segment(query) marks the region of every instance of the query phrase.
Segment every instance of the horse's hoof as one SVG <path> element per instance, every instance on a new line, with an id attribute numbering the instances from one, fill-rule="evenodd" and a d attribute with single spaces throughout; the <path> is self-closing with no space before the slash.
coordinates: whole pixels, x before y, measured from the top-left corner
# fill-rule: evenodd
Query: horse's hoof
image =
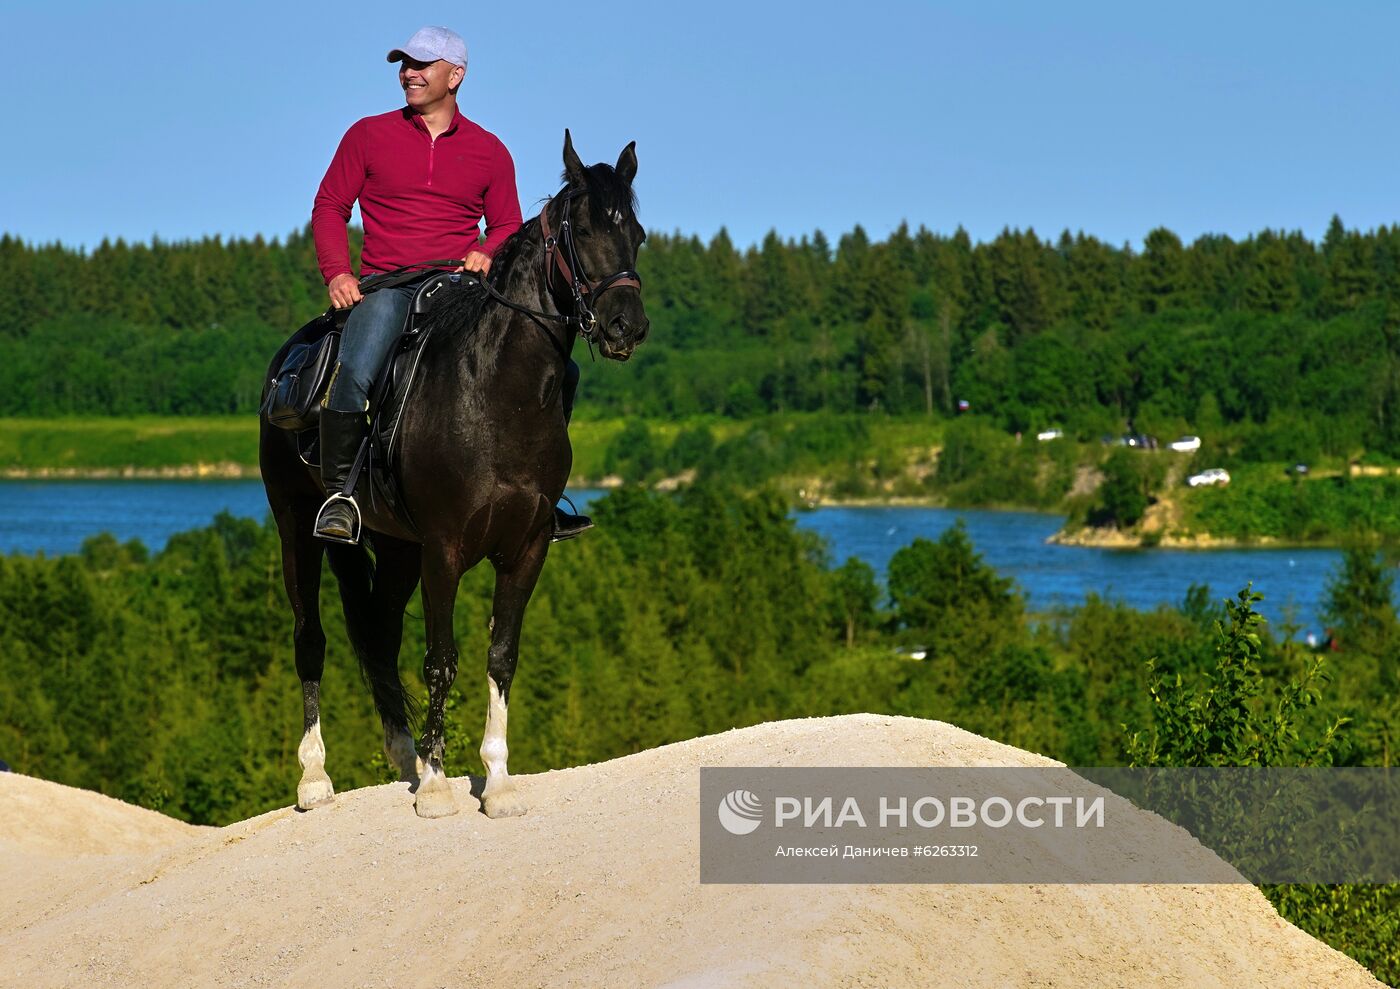
<path id="1" fill-rule="evenodd" d="M 308 810 L 333 803 L 335 797 L 332 782 L 323 769 L 313 768 L 305 771 L 297 789 L 297 807 L 302 810 Z"/>
<path id="2" fill-rule="evenodd" d="M 418 785 L 425 770 L 425 764 L 418 755 L 410 737 L 404 734 L 389 741 L 384 750 L 389 762 L 399 770 L 399 781 L 413 785 Z"/>
<path id="3" fill-rule="evenodd" d="M 418 816 L 428 819 L 435 819 L 455 815 L 459 810 L 450 785 L 445 777 L 430 773 L 420 783 L 415 798 L 415 810 Z"/>
<path id="4" fill-rule="evenodd" d="M 526 814 L 528 807 L 513 788 L 496 793 L 484 795 L 482 799 L 483 810 L 488 817 L 494 819 L 520 816 Z"/>

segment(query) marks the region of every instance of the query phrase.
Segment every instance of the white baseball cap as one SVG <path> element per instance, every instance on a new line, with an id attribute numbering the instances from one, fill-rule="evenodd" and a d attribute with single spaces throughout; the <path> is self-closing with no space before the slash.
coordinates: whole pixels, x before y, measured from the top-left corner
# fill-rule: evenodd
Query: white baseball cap
<path id="1" fill-rule="evenodd" d="M 427 63 L 443 60 L 467 69 L 467 50 L 464 38 L 444 26 L 426 26 L 416 32 L 405 45 L 389 52 L 386 60 L 392 63 L 406 59 Z"/>

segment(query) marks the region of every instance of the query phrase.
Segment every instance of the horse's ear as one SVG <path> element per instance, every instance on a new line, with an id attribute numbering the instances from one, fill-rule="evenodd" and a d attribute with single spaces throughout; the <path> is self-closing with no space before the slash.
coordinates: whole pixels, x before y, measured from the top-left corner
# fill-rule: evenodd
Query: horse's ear
<path id="1" fill-rule="evenodd" d="M 566 128 L 564 138 L 563 158 L 564 166 L 564 176 L 566 183 L 571 186 L 582 185 L 584 181 L 585 167 L 573 147 L 569 130 Z"/>
<path id="2" fill-rule="evenodd" d="M 634 180 L 637 170 L 637 159 L 635 151 L 635 141 L 631 141 L 622 151 L 615 167 L 616 173 L 630 186 Z"/>

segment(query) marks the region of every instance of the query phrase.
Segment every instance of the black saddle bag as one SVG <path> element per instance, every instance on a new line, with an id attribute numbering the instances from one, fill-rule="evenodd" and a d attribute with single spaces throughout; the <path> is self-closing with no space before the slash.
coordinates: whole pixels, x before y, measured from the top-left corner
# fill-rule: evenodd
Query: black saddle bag
<path id="1" fill-rule="evenodd" d="M 297 333 L 298 342 L 292 344 L 272 381 L 262 408 L 263 415 L 269 424 L 285 430 L 299 431 L 316 427 L 319 423 L 320 404 L 326 393 L 331 373 L 337 358 L 344 318 L 337 320 L 333 313 L 326 313 Z"/>

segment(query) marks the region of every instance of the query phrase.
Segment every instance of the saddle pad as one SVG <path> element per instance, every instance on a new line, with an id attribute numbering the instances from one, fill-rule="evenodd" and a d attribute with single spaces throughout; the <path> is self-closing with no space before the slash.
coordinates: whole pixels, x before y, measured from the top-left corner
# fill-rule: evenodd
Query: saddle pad
<path id="1" fill-rule="evenodd" d="M 392 357 L 385 371 L 390 376 L 382 408 L 376 420 L 377 427 L 375 431 L 376 461 L 386 460 L 406 403 L 421 352 L 421 346 L 426 340 L 427 334 L 419 334 L 416 338 L 404 341 Z M 301 458 L 310 466 L 319 466 L 319 422 L 296 430 Z"/>

